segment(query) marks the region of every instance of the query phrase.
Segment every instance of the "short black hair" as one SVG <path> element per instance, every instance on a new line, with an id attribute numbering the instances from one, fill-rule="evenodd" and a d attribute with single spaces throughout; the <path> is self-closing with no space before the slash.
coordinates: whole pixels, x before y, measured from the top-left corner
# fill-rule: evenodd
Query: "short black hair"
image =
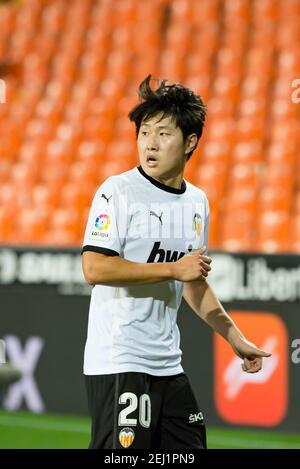
<path id="1" fill-rule="evenodd" d="M 138 136 L 140 128 L 142 122 L 162 113 L 162 119 L 165 117 L 171 117 L 174 121 L 176 126 L 182 130 L 184 141 L 190 134 L 195 133 L 199 141 L 202 135 L 206 115 L 206 106 L 203 102 L 200 96 L 197 95 L 191 90 L 178 83 L 167 85 L 167 80 L 155 80 L 159 82 L 159 87 L 153 91 L 150 85 L 151 75 L 148 75 L 140 84 L 138 90 L 138 95 L 141 102 L 132 109 L 128 115 L 129 119 L 135 123 L 136 127 L 136 136 Z M 194 150 L 187 155 L 189 160 Z"/>

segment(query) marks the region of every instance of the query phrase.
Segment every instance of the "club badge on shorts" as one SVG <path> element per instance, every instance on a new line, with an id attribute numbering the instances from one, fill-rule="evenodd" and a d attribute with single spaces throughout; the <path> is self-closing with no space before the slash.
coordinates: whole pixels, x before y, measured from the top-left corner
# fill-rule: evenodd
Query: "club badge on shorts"
<path id="1" fill-rule="evenodd" d="M 97 214 L 94 224 L 90 233 L 90 239 L 107 240 L 107 242 L 110 238 L 112 226 L 110 213 L 106 212 L 101 212 L 98 216 Z"/>
<path id="2" fill-rule="evenodd" d="M 126 448 L 130 447 L 134 440 L 135 436 L 135 434 L 132 428 L 126 427 L 122 429 L 119 434 L 119 441 L 121 445 L 125 448 Z"/>

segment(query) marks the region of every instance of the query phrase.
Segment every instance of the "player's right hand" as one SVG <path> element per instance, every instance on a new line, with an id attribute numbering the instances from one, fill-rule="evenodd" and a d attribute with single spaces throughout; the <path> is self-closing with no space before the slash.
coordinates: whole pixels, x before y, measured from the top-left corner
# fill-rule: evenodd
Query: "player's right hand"
<path id="1" fill-rule="evenodd" d="M 212 261 L 211 258 L 203 255 L 207 249 L 205 246 L 200 249 L 188 254 L 184 256 L 173 264 L 173 275 L 176 280 L 187 282 L 197 280 L 205 280 L 208 275 L 208 273 L 211 269 L 210 265 Z"/>

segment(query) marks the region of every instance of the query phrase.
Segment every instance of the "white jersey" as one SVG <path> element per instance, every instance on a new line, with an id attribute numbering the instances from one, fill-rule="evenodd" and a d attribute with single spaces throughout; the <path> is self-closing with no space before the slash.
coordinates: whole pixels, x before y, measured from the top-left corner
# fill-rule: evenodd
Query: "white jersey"
<path id="1" fill-rule="evenodd" d="M 207 244 L 208 240 L 209 211 L 207 199 L 203 191 L 184 180 L 181 189 L 175 189 L 160 183 L 146 174 L 140 166 L 119 175 L 110 177 L 100 186 L 94 197 L 87 224 L 82 251 L 92 251 L 110 256 L 118 256 L 136 263 L 159 262 L 174 262 L 184 255 Z M 84 373 L 88 375 L 108 374 L 126 372 L 141 372 L 159 376 L 168 376 L 183 372 L 181 364 L 180 336 L 177 324 L 177 313 L 182 300 L 183 282 L 175 280 L 170 280 L 151 284 L 116 287 L 96 284 L 92 289 L 89 313 L 88 331 L 84 357 Z"/>

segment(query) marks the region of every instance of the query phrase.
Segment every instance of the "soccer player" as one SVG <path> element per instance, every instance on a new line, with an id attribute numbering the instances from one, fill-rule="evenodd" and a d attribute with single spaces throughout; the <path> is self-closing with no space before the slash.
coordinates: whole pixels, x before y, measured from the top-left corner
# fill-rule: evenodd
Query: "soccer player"
<path id="1" fill-rule="evenodd" d="M 196 147 L 204 127 L 206 108 L 201 99 L 190 90 L 178 84 L 168 85 L 164 79 L 153 89 L 150 74 L 139 86 L 140 103 L 129 113 L 129 119 L 135 123 L 140 166 L 118 175 L 110 177 L 98 188 L 91 207 L 83 244 L 83 270 L 86 281 L 92 286 L 87 338 L 84 357 L 84 367 L 89 409 L 92 420 L 91 448 L 197 449 L 206 448 L 206 435 L 203 417 L 181 364 L 180 336 L 176 321 L 182 295 L 195 313 L 228 341 L 237 355 L 243 360 L 242 367 L 245 372 L 253 373 L 261 370 L 262 358 L 270 355 L 248 342 L 223 308 L 206 279 L 211 268 L 211 260 L 207 255 L 209 219 L 209 207 L 205 192 L 183 179 L 184 168 Z"/>

